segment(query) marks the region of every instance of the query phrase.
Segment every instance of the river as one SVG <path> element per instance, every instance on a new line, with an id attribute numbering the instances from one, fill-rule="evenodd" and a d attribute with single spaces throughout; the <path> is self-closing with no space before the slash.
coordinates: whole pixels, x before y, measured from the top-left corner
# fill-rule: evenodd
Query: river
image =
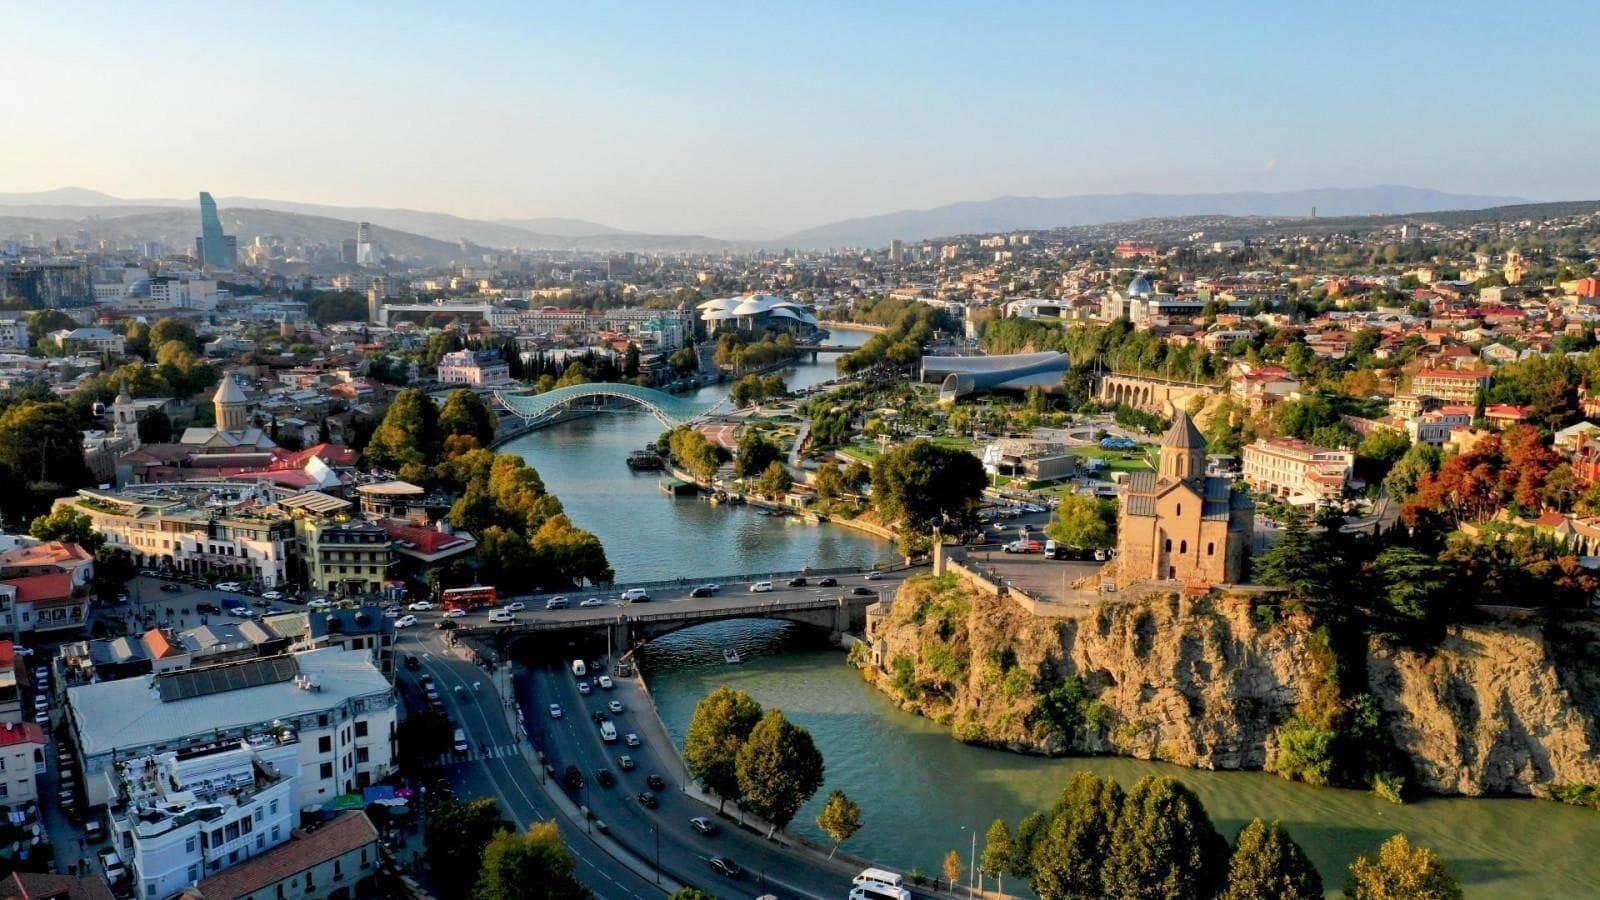
<path id="1" fill-rule="evenodd" d="M 827 761 L 827 783 L 791 827 L 821 840 L 813 820 L 827 791 L 839 787 L 861 804 L 865 826 L 846 848 L 895 866 L 936 872 L 948 850 L 969 851 L 971 827 L 983 831 L 996 816 L 1014 821 L 1050 803 L 1073 772 L 1086 769 L 1113 776 L 1127 788 L 1145 774 L 1174 774 L 1196 789 L 1218 829 L 1231 839 L 1251 817 L 1279 818 L 1317 864 L 1331 893 L 1343 886 L 1345 868 L 1358 853 L 1371 852 L 1390 834 L 1400 830 L 1441 854 L 1472 897 L 1595 897 L 1600 888 L 1600 813 L 1533 800 L 1434 799 L 1399 807 L 1362 792 L 1309 787 L 1260 773 L 1219 773 L 1113 758 L 1048 760 L 965 746 L 951 739 L 946 728 L 901 711 L 849 669 L 839 651 L 812 643 L 805 632 L 782 622 L 730 622 L 691 629 L 658 639 L 641 656 L 665 724 L 680 742 L 698 699 L 720 684 L 731 684 L 809 728 Z M 643 411 L 606 413 L 531 433 L 506 446 L 533 464 L 576 523 L 600 536 L 620 580 L 650 580 L 868 563 L 894 556 L 888 543 L 835 527 L 759 516 L 747 507 L 712 507 L 697 499 L 669 499 L 657 490 L 655 474 L 632 474 L 623 463 L 628 452 L 654 440 L 663 427 Z M 790 388 L 806 387 L 833 377 L 832 356 L 785 371 Z M 835 330 L 830 343 L 859 345 L 869 334 Z M 707 406 L 724 396 L 726 387 L 711 386 L 693 397 Z M 735 667 L 723 664 L 721 649 L 736 646 L 748 661 Z"/>

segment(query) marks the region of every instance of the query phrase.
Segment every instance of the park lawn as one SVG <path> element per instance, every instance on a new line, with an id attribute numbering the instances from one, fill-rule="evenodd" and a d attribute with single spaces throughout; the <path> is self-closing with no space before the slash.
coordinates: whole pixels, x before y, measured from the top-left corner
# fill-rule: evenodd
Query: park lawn
<path id="1" fill-rule="evenodd" d="M 1130 472 L 1152 470 L 1156 467 L 1151 460 L 1156 448 L 1154 444 L 1140 445 L 1139 450 L 1133 451 L 1136 459 L 1124 459 L 1127 451 L 1115 450 L 1106 450 L 1097 446 L 1079 446 L 1070 448 L 1069 453 L 1088 459 L 1096 458 L 1105 460 L 1106 472 Z"/>

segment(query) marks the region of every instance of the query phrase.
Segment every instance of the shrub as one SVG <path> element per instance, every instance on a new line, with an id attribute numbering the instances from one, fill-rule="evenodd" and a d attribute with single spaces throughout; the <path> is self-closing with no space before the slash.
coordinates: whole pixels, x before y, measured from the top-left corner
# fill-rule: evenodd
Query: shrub
<path id="1" fill-rule="evenodd" d="M 1318 727 L 1297 715 L 1282 724 L 1276 732 L 1277 752 L 1270 767 L 1283 777 L 1318 785 L 1327 785 L 1331 782 L 1334 766 L 1332 751 L 1336 736 L 1333 731 Z"/>

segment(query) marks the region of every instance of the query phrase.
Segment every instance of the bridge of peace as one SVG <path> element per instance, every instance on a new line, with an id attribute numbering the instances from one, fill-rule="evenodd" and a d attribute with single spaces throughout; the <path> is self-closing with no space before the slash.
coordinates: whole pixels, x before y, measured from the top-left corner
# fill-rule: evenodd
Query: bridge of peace
<path id="1" fill-rule="evenodd" d="M 501 410 L 521 420 L 526 427 L 550 422 L 567 410 L 582 408 L 602 410 L 617 402 L 644 409 L 669 428 L 692 423 L 713 417 L 719 404 L 710 406 L 670 393 L 626 383 L 588 383 L 558 388 L 538 394 L 495 391 L 492 397 Z"/>

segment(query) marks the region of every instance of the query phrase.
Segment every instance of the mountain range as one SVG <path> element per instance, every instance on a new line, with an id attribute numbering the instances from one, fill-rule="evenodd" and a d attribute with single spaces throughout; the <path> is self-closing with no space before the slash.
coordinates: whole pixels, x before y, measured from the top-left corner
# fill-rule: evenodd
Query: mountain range
<path id="1" fill-rule="evenodd" d="M 1056 228 L 1157 218 L 1204 215 L 1323 217 L 1401 214 L 1484 208 L 1527 202 L 1518 197 L 1460 194 L 1406 186 L 1380 185 L 1371 187 L 1197 194 L 1099 194 L 1058 197 L 1003 197 L 842 220 L 801 230 L 777 239 L 762 241 L 729 240 L 689 234 L 649 234 L 627 231 L 580 219 L 552 217 L 484 220 L 402 208 L 350 207 L 243 197 L 218 197 L 218 207 L 231 216 L 242 243 L 259 234 L 306 237 L 334 241 L 354 236 L 355 222 L 367 221 L 380 229 L 379 240 L 394 251 L 430 259 L 458 254 L 461 240 L 481 248 L 699 253 L 742 252 L 764 249 L 882 248 L 895 238 L 909 242 L 968 234 Z M 23 232 L 70 234 L 83 227 L 103 237 L 160 237 L 165 241 L 193 239 L 196 200 L 126 199 L 83 188 L 69 187 L 34 193 L 0 193 L 0 234 Z"/>

